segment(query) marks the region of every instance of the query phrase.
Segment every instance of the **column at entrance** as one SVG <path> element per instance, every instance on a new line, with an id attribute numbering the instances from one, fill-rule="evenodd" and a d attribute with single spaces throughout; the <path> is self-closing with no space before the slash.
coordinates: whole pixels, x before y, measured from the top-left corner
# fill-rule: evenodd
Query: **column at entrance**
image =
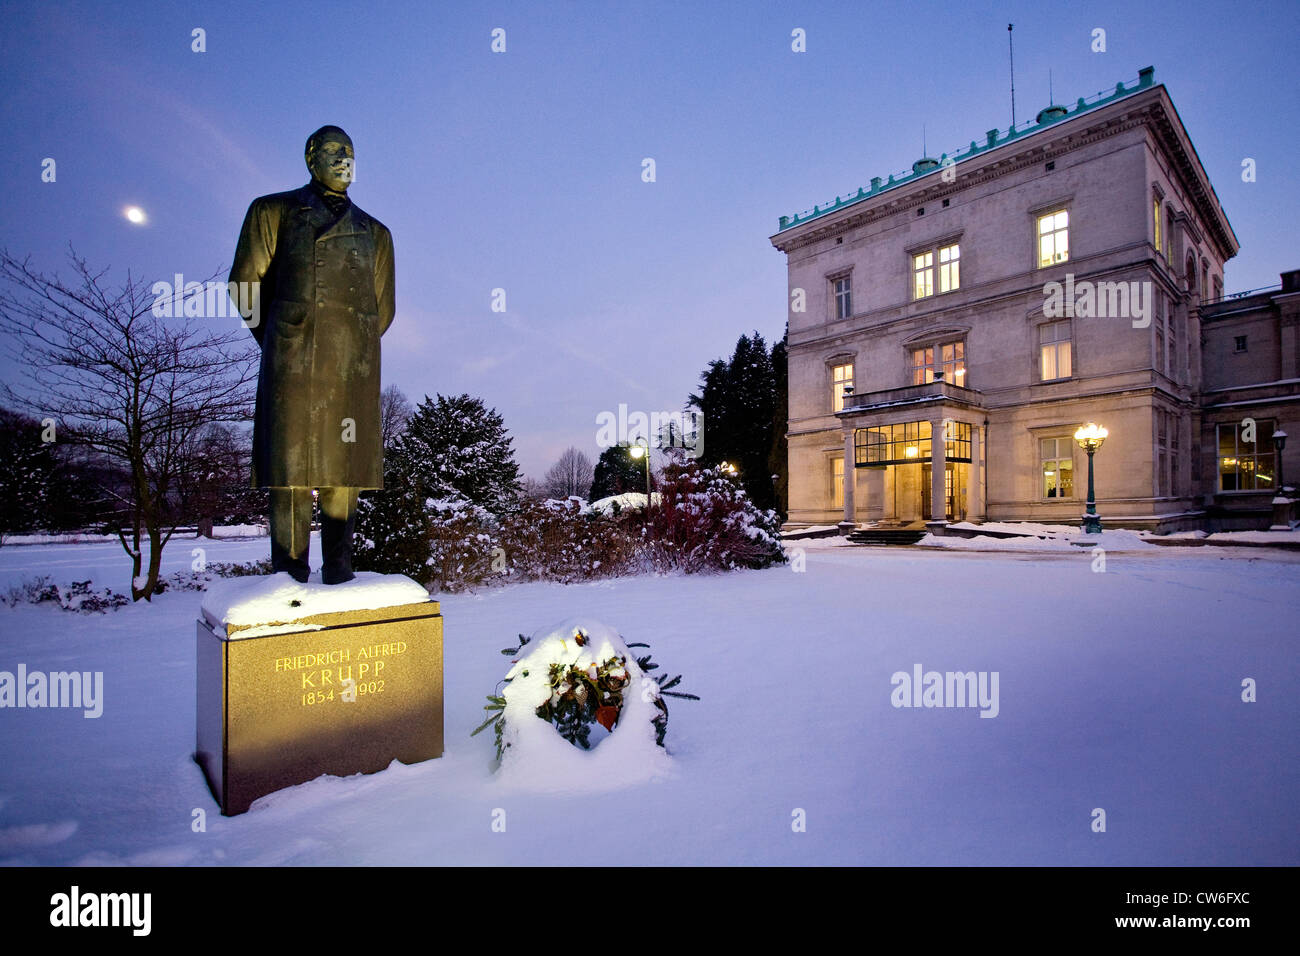
<path id="1" fill-rule="evenodd" d="M 856 476 L 854 434 L 853 428 L 848 427 L 844 435 L 843 498 L 844 510 L 843 517 L 838 526 L 841 534 L 847 535 L 856 529 L 856 515 L 855 496 Z"/>
<path id="2" fill-rule="evenodd" d="M 982 448 L 980 425 L 971 425 L 971 433 L 970 452 L 971 462 L 969 466 L 966 490 L 967 494 L 966 510 L 967 520 L 976 521 L 984 519 L 983 498 L 983 481 L 984 477 L 981 466 Z"/>
<path id="3" fill-rule="evenodd" d="M 945 425 L 943 419 L 931 420 L 931 486 L 929 490 L 931 497 L 930 519 L 926 524 L 934 533 L 941 533 L 947 524 L 946 476 L 947 472 L 946 461 Z"/>

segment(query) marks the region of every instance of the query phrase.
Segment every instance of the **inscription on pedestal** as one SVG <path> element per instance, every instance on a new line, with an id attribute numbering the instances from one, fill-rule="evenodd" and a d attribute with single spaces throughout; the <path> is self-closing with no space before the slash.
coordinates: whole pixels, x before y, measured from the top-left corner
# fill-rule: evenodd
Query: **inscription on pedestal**
<path id="1" fill-rule="evenodd" d="M 342 776 L 380 771 L 395 759 L 408 764 L 440 756 L 443 748 L 442 623 L 437 602 L 428 601 L 373 610 L 330 613 L 274 625 L 287 632 L 240 637 L 248 628 L 227 635 L 218 621 L 203 619 L 197 625 L 197 758 L 224 814 L 243 813 L 256 797 L 326 774 Z"/>

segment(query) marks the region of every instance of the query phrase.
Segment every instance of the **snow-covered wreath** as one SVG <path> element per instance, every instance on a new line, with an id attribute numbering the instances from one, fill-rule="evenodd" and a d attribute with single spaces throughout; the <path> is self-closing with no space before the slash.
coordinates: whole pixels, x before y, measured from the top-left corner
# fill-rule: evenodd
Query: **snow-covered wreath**
<path id="1" fill-rule="evenodd" d="M 502 654 L 516 658 L 505 677 L 500 695 L 488 695 L 487 718 L 472 735 L 494 726 L 500 770 L 545 786 L 578 777 L 602 777 L 611 784 L 655 775 L 667 767 L 664 743 L 668 719 L 667 696 L 699 700 L 695 695 L 672 691 L 682 676 L 656 681 L 647 673 L 658 668 L 648 651 L 638 658 L 630 648 L 648 648 L 644 643 L 625 644 L 616 630 L 594 619 L 571 619 L 527 637 L 521 634 L 518 646 L 502 649 Z"/>

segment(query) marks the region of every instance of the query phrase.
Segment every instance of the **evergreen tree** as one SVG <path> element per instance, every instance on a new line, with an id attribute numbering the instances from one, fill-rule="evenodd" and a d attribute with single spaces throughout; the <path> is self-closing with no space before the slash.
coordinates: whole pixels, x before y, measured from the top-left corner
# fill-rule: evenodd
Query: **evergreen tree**
<path id="1" fill-rule="evenodd" d="M 44 426 L 34 418 L 0 408 L 0 536 L 15 533 L 79 529 L 92 520 L 95 502 L 95 493 L 87 476 L 70 458 L 68 445 L 43 441 Z"/>
<path id="2" fill-rule="evenodd" d="M 0 534 L 23 533 L 48 527 L 47 516 L 49 510 L 55 465 L 51 444 L 41 441 L 42 426 L 34 419 L 0 409 Z"/>
<path id="3" fill-rule="evenodd" d="M 594 475 L 589 496 L 590 501 L 628 492 L 639 492 L 644 494 L 646 487 L 645 460 L 632 458 L 626 445 L 615 445 L 606 448 L 602 453 L 594 469 Z"/>
<path id="4" fill-rule="evenodd" d="M 725 460 L 738 468 L 740 480 L 752 502 L 761 509 L 774 508 L 777 503 L 770 466 L 777 401 L 777 384 L 772 358 L 761 335 L 755 331 L 752 336 L 741 335 L 730 360 L 715 359 L 701 376 L 702 386 L 699 393 L 690 395 L 690 403 L 703 413 L 705 439 L 702 463 L 713 466 Z"/>
<path id="5" fill-rule="evenodd" d="M 774 345 L 771 352 L 771 362 L 774 380 L 774 394 L 771 449 L 768 458 L 768 472 L 773 476 L 775 501 L 772 506 L 784 520 L 788 515 L 788 485 L 789 481 L 787 432 L 788 420 L 788 365 L 787 358 L 788 328 L 782 340 Z"/>
<path id="6" fill-rule="evenodd" d="M 430 502 L 466 502 L 481 509 L 485 520 L 497 519 L 518 509 L 522 485 L 511 441 L 500 415 L 477 398 L 466 395 L 426 397 L 407 422 L 405 430 L 385 448 L 384 490 L 364 493 L 359 502 L 353 549 L 356 569 L 405 574 L 425 584 L 429 580 L 433 542 L 445 520 L 442 507 Z"/>
<path id="7" fill-rule="evenodd" d="M 499 414 L 485 406 L 482 400 L 465 394 L 449 398 L 439 394 L 435 401 L 426 397 L 407 422 L 406 429 L 394 443 L 393 453 L 397 470 L 422 487 L 424 495 L 436 499 L 463 499 L 499 516 L 515 510 L 521 490 L 521 478 L 509 435 Z"/>

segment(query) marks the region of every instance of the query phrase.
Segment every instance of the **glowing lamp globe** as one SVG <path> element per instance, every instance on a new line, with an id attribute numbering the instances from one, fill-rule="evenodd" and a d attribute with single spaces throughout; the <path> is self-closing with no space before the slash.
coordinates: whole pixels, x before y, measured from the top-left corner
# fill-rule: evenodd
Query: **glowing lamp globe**
<path id="1" fill-rule="evenodd" d="M 1092 422 L 1091 421 L 1077 430 L 1074 435 L 1076 442 L 1087 452 L 1092 453 L 1098 450 L 1108 435 L 1107 429 Z"/>

